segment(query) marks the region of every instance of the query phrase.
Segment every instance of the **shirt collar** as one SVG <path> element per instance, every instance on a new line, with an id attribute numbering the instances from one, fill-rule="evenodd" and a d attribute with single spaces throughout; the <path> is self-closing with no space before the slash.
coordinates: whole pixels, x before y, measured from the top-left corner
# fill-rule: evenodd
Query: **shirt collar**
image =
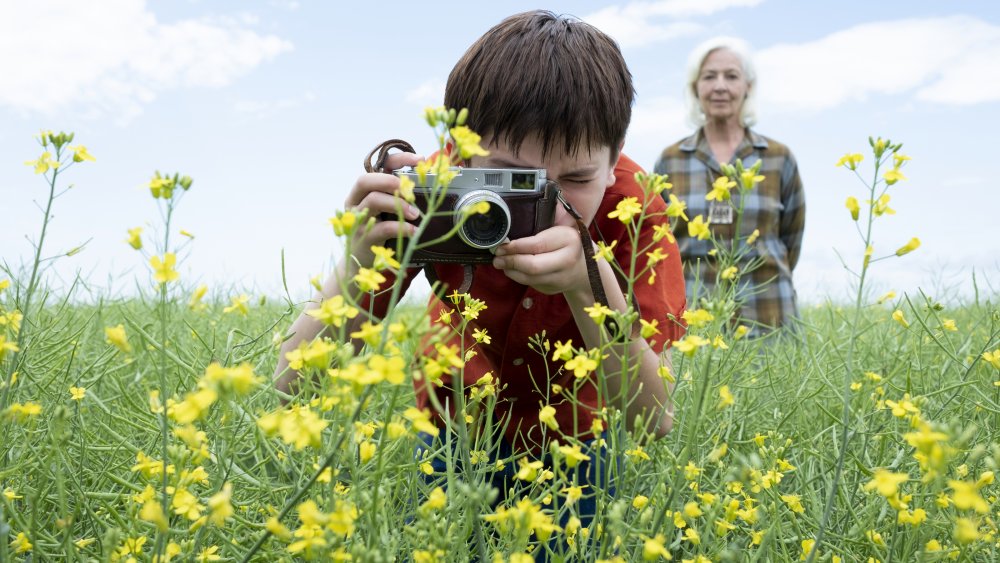
<path id="1" fill-rule="evenodd" d="M 707 142 L 704 138 L 703 131 L 700 127 L 696 132 L 682 141 L 679 146 L 680 150 L 687 152 L 692 152 L 696 151 L 700 143 Z M 748 134 L 750 142 L 755 149 L 764 149 L 768 148 L 768 143 L 766 139 L 748 127 Z"/>

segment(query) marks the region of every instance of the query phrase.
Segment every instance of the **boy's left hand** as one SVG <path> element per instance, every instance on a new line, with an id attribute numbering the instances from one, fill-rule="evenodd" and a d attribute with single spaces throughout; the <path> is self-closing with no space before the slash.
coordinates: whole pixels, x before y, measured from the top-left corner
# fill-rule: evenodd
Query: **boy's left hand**
<path id="1" fill-rule="evenodd" d="M 509 278 L 521 284 L 529 286 L 545 294 L 551 295 L 561 293 L 582 292 L 591 293 L 581 238 L 573 220 L 563 208 L 557 208 L 555 226 L 540 232 L 533 236 L 521 238 L 502 245 L 497 248 L 493 262 L 495 268 L 502 269 Z"/>

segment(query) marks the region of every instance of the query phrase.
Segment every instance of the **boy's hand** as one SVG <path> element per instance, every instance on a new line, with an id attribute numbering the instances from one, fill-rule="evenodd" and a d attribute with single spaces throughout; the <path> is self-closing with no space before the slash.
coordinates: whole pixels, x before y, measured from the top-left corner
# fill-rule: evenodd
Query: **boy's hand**
<path id="1" fill-rule="evenodd" d="M 591 291 L 580 234 L 573 220 L 565 210 L 557 207 L 555 226 L 540 232 L 534 236 L 521 238 L 502 245 L 497 248 L 493 264 L 495 268 L 502 269 L 510 279 L 549 295 L 560 293 L 584 292 L 590 295 Z"/>
<path id="2" fill-rule="evenodd" d="M 357 212 L 367 210 L 369 217 L 376 217 L 376 222 L 369 230 L 359 229 L 350 244 L 350 252 L 362 267 L 370 267 L 374 260 L 374 256 L 370 249 L 376 245 L 382 245 L 386 240 L 394 238 L 401 232 L 403 236 L 410 236 L 416 230 L 414 226 L 397 220 L 381 218 L 382 214 L 395 216 L 399 207 L 403 209 L 403 217 L 408 220 L 416 220 L 419 216 L 419 209 L 398 197 L 399 178 L 391 174 L 374 172 L 365 174 L 358 178 L 345 201 L 345 209 Z M 396 170 L 408 166 L 415 166 L 423 157 L 410 153 L 395 153 L 386 158 L 385 167 L 390 170 Z"/>

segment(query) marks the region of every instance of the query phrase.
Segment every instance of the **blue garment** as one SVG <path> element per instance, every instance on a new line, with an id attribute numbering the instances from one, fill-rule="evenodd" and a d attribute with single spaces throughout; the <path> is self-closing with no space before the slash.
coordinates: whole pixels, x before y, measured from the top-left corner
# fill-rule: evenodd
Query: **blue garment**
<path id="1" fill-rule="evenodd" d="M 614 497 L 616 489 L 612 477 L 618 472 L 608 472 L 610 457 L 602 436 L 602 440 L 589 440 L 582 443 L 582 451 L 591 458 L 587 461 L 581 461 L 572 470 L 576 474 L 576 485 L 584 487 L 584 493 L 574 504 L 576 510 L 561 510 L 568 500 L 564 494 L 558 494 L 546 508 L 559 515 L 558 524 L 564 530 L 574 514 L 580 519 L 580 529 L 589 528 L 597 514 L 599 494 L 606 499 Z M 495 467 L 497 461 L 502 461 L 504 465 L 502 470 L 486 472 L 486 482 L 499 493 L 492 505 L 494 509 L 507 500 L 514 502 L 520 497 L 520 491 L 531 485 L 516 478 L 519 467 L 509 442 L 501 437 L 493 452 L 487 452 L 488 458 L 479 461 L 485 467 Z M 565 540 L 565 534 L 557 533 L 550 538 L 546 549 L 540 545 L 535 551 L 535 561 L 548 561 L 549 550 L 558 555 L 565 554 L 566 560 L 571 560 L 573 552 Z M 447 464 L 445 458 L 441 455 L 428 458 L 435 473 L 423 477 L 430 488 L 447 486 Z M 425 447 L 418 449 L 417 456 L 420 460 L 428 452 L 444 450 L 438 440 L 426 433 L 420 433 L 420 438 Z M 541 460 L 546 468 L 551 467 L 553 463 L 552 456 L 547 454 Z M 461 460 L 455 459 L 455 472 L 463 475 Z M 457 439 L 452 444 L 452 457 L 457 458 Z M 474 546 L 470 545 L 470 553 L 474 553 Z"/>

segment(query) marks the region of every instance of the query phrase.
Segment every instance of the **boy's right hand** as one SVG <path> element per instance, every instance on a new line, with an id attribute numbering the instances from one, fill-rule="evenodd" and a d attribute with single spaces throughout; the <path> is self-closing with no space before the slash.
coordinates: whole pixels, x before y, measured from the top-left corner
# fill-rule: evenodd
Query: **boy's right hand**
<path id="1" fill-rule="evenodd" d="M 416 227 L 403 221 L 382 218 L 386 216 L 397 216 L 397 210 L 401 208 L 404 220 L 416 220 L 419 216 L 419 210 L 398 196 L 400 181 L 397 176 L 387 173 L 372 172 L 364 174 L 358 178 L 345 201 L 345 209 L 357 212 L 367 210 L 367 216 L 377 219 L 370 229 L 359 228 L 350 244 L 351 254 L 362 267 L 370 267 L 374 261 L 374 255 L 371 250 L 371 246 L 382 246 L 386 240 L 395 238 L 399 233 L 407 237 L 412 235 Z M 403 152 L 389 155 L 386 159 L 384 167 L 388 170 L 396 170 L 408 166 L 415 166 L 423 157 L 410 153 Z"/>

